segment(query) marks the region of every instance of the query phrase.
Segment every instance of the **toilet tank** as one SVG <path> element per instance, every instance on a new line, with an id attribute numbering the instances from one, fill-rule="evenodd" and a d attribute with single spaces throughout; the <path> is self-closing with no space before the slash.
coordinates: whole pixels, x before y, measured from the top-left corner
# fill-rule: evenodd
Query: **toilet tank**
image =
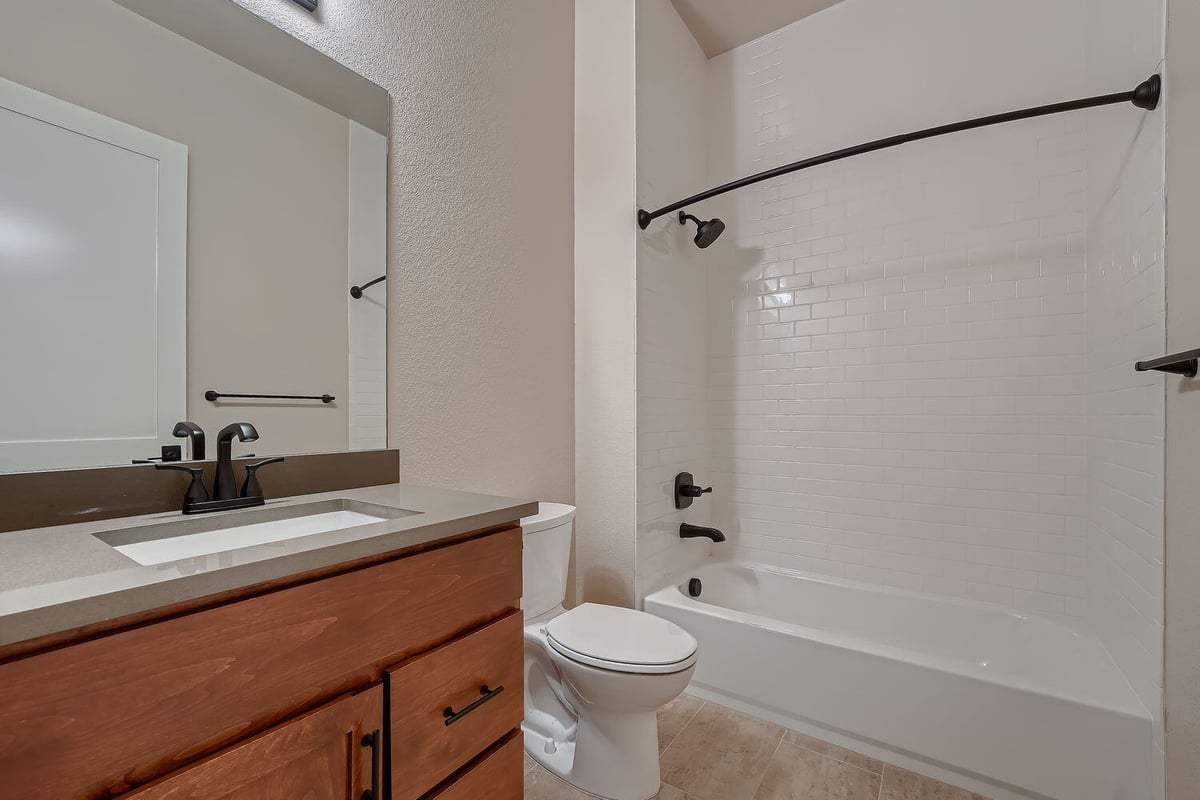
<path id="1" fill-rule="evenodd" d="M 523 531 L 523 586 L 521 606 L 526 619 L 537 617 L 562 604 L 565 598 L 575 507 L 567 504 L 540 502 L 538 514 L 520 520 Z"/>

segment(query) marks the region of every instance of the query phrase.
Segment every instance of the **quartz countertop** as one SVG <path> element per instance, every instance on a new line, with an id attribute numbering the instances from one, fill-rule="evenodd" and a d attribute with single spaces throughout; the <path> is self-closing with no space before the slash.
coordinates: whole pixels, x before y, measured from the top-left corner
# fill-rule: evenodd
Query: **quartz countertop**
<path id="1" fill-rule="evenodd" d="M 355 529 L 334 531 L 143 567 L 101 540 L 96 534 L 167 522 L 235 515 L 238 511 L 189 517 L 173 512 L 0 533 L 0 647 L 217 594 L 439 541 L 460 534 L 509 522 L 537 513 L 537 502 L 448 490 L 397 484 L 291 497 L 267 502 L 267 509 L 326 500 L 344 499 L 419 512 Z"/>

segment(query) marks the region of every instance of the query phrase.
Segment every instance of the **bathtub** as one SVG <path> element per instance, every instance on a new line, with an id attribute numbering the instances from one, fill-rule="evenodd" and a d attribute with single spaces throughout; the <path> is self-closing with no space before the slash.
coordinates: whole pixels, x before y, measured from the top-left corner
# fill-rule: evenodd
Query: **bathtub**
<path id="1" fill-rule="evenodd" d="M 695 693 L 872 756 L 951 781 L 996 800 L 1031 797 L 1058 800 L 1151 800 L 1153 721 L 1100 643 L 1059 623 L 984 604 L 950 600 L 754 564 L 713 564 L 645 598 L 645 610 L 678 623 L 699 640 L 700 657 L 691 688 Z M 689 597 L 688 582 L 694 576 L 703 582 L 700 597 Z"/>

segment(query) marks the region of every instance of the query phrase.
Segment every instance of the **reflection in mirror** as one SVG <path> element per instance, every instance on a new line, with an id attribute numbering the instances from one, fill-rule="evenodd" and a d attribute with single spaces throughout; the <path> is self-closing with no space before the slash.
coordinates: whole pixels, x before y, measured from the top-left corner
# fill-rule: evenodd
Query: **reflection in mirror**
<path id="1" fill-rule="evenodd" d="M 385 368 L 386 282 L 351 296 L 350 289 L 386 275 L 386 92 L 226 0 L 119 0 L 5 0 L 0 36 L 0 376 L 0 472 L 123 464 L 163 456 L 165 448 L 180 448 L 186 460 L 193 440 L 172 436 L 178 421 L 192 420 L 213 436 L 227 423 L 246 420 L 257 426 L 262 438 L 236 452 L 263 455 L 386 447 Z M 297 399 L 216 397 L 212 394 L 293 396 Z"/>

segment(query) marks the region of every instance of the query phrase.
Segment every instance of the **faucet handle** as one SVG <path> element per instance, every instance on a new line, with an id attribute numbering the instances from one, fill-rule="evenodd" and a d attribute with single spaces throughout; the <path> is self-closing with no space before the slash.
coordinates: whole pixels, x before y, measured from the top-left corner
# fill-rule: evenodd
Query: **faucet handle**
<path id="1" fill-rule="evenodd" d="M 184 508 L 196 503 L 206 502 L 210 499 L 209 494 L 203 482 L 203 466 L 189 466 L 172 463 L 161 463 L 155 465 L 156 470 L 180 471 L 191 474 L 192 480 L 185 495 Z"/>
<path id="2" fill-rule="evenodd" d="M 263 492 L 261 486 L 257 478 L 257 470 L 262 467 L 271 464 L 283 462 L 287 459 L 283 457 L 273 457 L 254 464 L 250 464 L 246 465 L 246 477 L 240 492 L 240 497 L 263 497 Z"/>
<path id="3" fill-rule="evenodd" d="M 692 504 L 693 500 L 700 497 L 704 494 L 714 492 L 712 487 L 704 488 L 695 484 L 693 475 L 688 472 L 681 472 L 676 475 L 674 483 L 674 494 L 675 508 L 679 510 L 689 508 Z"/>

